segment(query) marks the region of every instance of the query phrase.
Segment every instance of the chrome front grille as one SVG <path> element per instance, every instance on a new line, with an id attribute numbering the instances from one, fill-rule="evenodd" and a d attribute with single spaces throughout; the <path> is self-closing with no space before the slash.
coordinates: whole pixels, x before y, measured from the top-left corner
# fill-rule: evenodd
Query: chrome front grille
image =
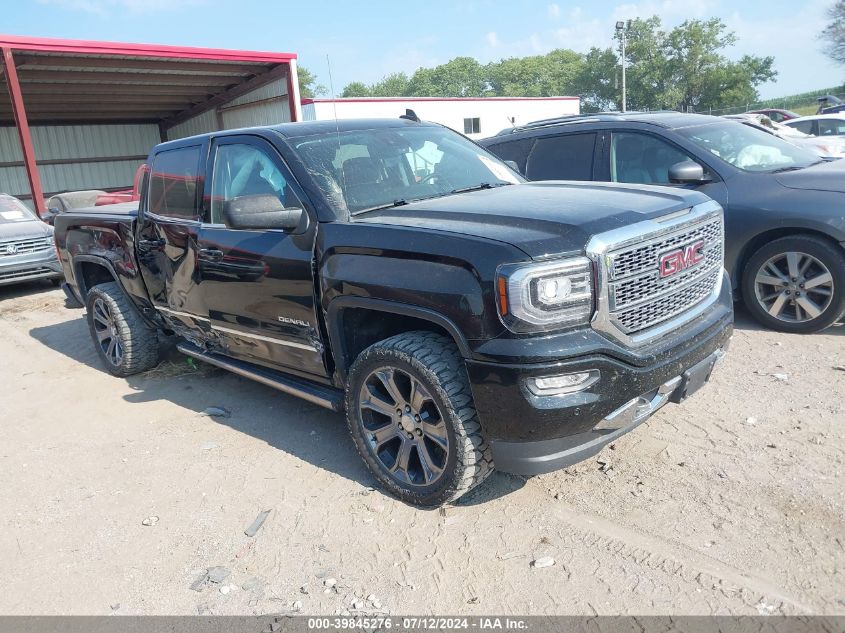
<path id="1" fill-rule="evenodd" d="M 723 264 L 723 222 L 720 214 L 692 224 L 683 225 L 669 233 L 643 237 L 643 242 L 608 251 L 608 282 L 610 318 L 626 335 L 645 330 L 684 312 L 709 296 L 719 281 Z M 703 257 L 701 262 L 662 278 L 660 260 L 662 256 L 697 243 L 703 243 L 700 252 Z"/>
<path id="2" fill-rule="evenodd" d="M 35 238 L 11 241 L 8 241 L 0 243 L 0 257 L 5 256 L 9 256 L 29 254 L 46 250 L 52 248 L 53 244 L 52 238 L 46 237 Z"/>
<path id="3" fill-rule="evenodd" d="M 617 324 L 627 333 L 633 333 L 641 331 L 682 313 L 710 296 L 722 273 L 720 267 L 705 276 L 685 285 L 676 291 L 664 295 L 660 297 L 614 313 L 613 317 Z"/>
<path id="4" fill-rule="evenodd" d="M 633 346 L 646 342 L 683 324 L 706 308 L 717 297 L 723 278 L 724 242 L 723 214 L 720 205 L 711 201 L 696 206 L 687 211 L 621 228 L 594 237 L 587 249 L 588 254 L 597 264 L 598 283 L 597 311 L 593 321 L 594 328 Z"/>

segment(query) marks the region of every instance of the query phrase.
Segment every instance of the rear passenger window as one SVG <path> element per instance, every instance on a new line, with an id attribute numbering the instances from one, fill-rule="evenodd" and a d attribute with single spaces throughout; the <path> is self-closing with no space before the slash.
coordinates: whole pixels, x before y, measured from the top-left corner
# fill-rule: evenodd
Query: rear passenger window
<path id="1" fill-rule="evenodd" d="M 200 155 L 200 146 L 194 146 L 161 152 L 155 156 L 149 182 L 149 212 L 162 216 L 190 220 L 200 220 L 197 198 L 197 186 Z"/>
<path id="2" fill-rule="evenodd" d="M 591 180 L 596 137 L 596 133 L 585 133 L 543 138 L 537 140 L 527 159 L 525 170 L 526 177 L 530 180 Z"/>
<path id="3" fill-rule="evenodd" d="M 520 173 L 524 175 L 526 172 L 526 164 L 528 156 L 535 141 L 534 137 L 505 142 L 489 146 L 488 149 L 494 154 L 503 160 L 507 160 L 514 161 L 518 166 Z"/>
<path id="4" fill-rule="evenodd" d="M 807 120 L 809 121 L 791 122 L 787 122 L 787 125 L 796 129 L 803 133 L 811 135 L 815 134 L 814 129 L 814 120 Z"/>

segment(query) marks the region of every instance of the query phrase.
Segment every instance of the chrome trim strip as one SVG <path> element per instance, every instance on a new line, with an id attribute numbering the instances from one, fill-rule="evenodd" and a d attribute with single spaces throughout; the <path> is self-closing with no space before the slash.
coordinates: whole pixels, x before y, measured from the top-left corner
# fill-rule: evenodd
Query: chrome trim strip
<path id="1" fill-rule="evenodd" d="M 691 208 L 687 214 L 676 213 L 618 228 L 592 237 L 586 247 L 586 254 L 595 264 L 597 282 L 596 287 L 596 310 L 591 323 L 593 329 L 629 347 L 637 347 L 665 335 L 699 316 L 716 302 L 721 292 L 724 275 L 720 275 L 711 294 L 694 307 L 667 321 L 632 335 L 626 334 L 613 324 L 611 317 L 609 278 L 612 262 L 609 256 L 610 251 L 620 249 L 638 242 L 647 242 L 678 231 L 688 226 L 703 222 L 714 216 L 723 216 L 722 207 L 715 201 L 709 200 Z"/>
<path id="2" fill-rule="evenodd" d="M 161 306 L 154 306 L 159 310 L 178 316 L 209 322 L 210 320 L 206 317 L 201 316 L 179 311 L 169 308 Z"/>
<path id="3" fill-rule="evenodd" d="M 278 339 L 261 335 L 252 334 L 241 331 L 212 324 L 211 328 L 214 330 L 263 341 L 310 351 L 317 353 L 319 351 L 312 345 Z"/>

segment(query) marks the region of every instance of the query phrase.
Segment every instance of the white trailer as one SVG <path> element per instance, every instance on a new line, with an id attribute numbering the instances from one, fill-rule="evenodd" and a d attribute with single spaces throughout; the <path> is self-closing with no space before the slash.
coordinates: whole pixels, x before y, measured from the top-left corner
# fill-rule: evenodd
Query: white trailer
<path id="1" fill-rule="evenodd" d="M 494 135 L 504 128 L 521 125 L 533 121 L 580 113 L 580 98 L 573 96 L 557 96 L 553 97 L 498 97 L 476 98 L 407 98 L 403 97 L 371 98 L 302 99 L 303 121 L 320 120 L 370 118 L 394 118 L 404 114 L 406 109 L 411 109 L 423 120 L 439 123 L 475 139 L 483 138 Z"/>

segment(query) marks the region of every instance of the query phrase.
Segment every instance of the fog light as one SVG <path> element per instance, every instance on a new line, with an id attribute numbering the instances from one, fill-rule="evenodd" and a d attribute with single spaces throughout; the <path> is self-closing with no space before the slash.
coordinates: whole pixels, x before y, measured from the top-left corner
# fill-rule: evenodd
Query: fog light
<path id="1" fill-rule="evenodd" d="M 530 392 L 538 396 L 550 396 L 568 394 L 584 390 L 596 382 L 600 376 L 599 370 L 589 370 L 589 371 L 550 376 L 536 377 L 530 378 L 525 382 Z"/>

